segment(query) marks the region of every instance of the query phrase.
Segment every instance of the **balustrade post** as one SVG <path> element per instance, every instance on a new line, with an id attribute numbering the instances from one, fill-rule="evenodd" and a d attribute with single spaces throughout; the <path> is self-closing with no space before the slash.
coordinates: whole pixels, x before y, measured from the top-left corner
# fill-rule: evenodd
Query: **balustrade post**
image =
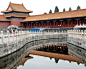
<path id="1" fill-rule="evenodd" d="M 22 34 L 22 29 L 21 31 L 21 36 Z"/>
<path id="2" fill-rule="evenodd" d="M 22 30 L 20 34 L 21 45 L 22 47 Z"/>
<path id="3" fill-rule="evenodd" d="M 14 33 L 13 35 L 13 42 L 14 40 Z"/>
<path id="4" fill-rule="evenodd" d="M 11 31 L 13 35 L 13 30 L 11 30 Z"/>
<path id="5" fill-rule="evenodd" d="M 17 32 L 16 34 L 16 50 L 17 48 Z"/>
<path id="6" fill-rule="evenodd" d="M 84 30 L 84 41 L 85 43 L 84 46 L 86 50 L 86 44 L 85 46 L 86 42 L 86 30 Z"/>
<path id="7" fill-rule="evenodd" d="M 8 41 L 9 44 L 10 38 L 9 31 L 7 31 Z"/>
<path id="8" fill-rule="evenodd" d="M 83 30 L 81 30 L 81 45 L 83 49 Z"/>
<path id="9" fill-rule="evenodd" d="M 19 32 L 18 30 L 18 39 L 20 39 Z"/>
<path id="10" fill-rule="evenodd" d="M 4 35 L 2 30 L 1 33 L 2 43 L 4 43 Z"/>

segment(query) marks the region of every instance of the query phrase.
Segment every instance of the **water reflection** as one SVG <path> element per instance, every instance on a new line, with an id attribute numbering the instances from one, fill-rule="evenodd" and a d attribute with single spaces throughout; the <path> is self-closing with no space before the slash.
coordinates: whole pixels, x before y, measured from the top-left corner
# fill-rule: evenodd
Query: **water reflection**
<path id="1" fill-rule="evenodd" d="M 59 59 L 56 59 L 55 57 L 55 63 L 58 63 Z"/>
<path id="2" fill-rule="evenodd" d="M 71 62 L 71 63 L 68 61 L 59 59 L 58 63 L 55 63 L 58 61 L 55 61 L 55 58 L 52 58 L 51 61 L 49 57 L 45 57 L 34 55 L 29 55 L 35 58 L 32 59 L 27 61 L 24 65 L 25 66 L 19 66 L 18 69 L 58 69 L 56 68 L 61 69 L 86 69 L 86 68 L 83 64 L 79 64 L 79 65 L 75 62 Z M 57 60 L 58 60 L 58 59 L 57 58 Z"/>
<path id="3" fill-rule="evenodd" d="M 40 40 L 39 42 L 37 39 L 36 41 L 32 41 L 28 43 L 29 43 L 22 47 L 21 49 L 20 49 L 15 52 L 14 52 L 12 54 L 10 54 L 1 58 L 0 58 L 0 69 L 16 69 L 18 67 L 18 69 L 22 68 L 21 69 L 27 69 L 30 68 L 30 69 L 44 69 L 45 68 L 45 69 L 49 69 L 50 66 L 50 69 L 52 69 L 52 67 L 53 67 L 53 69 L 56 69 L 57 67 L 56 64 L 53 63 L 53 65 L 51 61 L 54 59 L 49 57 L 50 60 L 51 60 L 50 62 L 49 60 L 45 60 L 44 56 L 42 60 L 39 59 L 40 57 L 38 58 L 38 56 L 36 57 L 36 59 L 34 58 L 33 59 L 30 59 L 30 58 L 34 57 L 34 55 L 31 55 L 32 57 L 29 57 L 28 56 L 25 58 L 26 55 L 28 55 L 29 52 L 30 52 L 30 50 L 32 50 L 32 46 L 34 46 L 35 47 L 35 49 L 40 50 L 41 49 L 41 50 L 47 50 L 49 52 L 50 49 L 50 52 L 59 53 L 60 52 L 61 54 L 65 54 L 61 52 L 66 52 L 66 54 L 68 54 L 70 55 L 77 60 L 76 61 L 82 62 L 82 63 L 86 64 L 86 50 L 77 47 L 70 44 L 67 44 L 67 39 L 65 38 L 64 39 L 47 39 L 47 40 Z M 31 66 L 33 66 L 33 65 L 35 66 L 35 65 L 37 65 L 37 62 L 39 61 L 38 65 L 40 65 L 43 62 L 45 61 L 46 62 L 49 64 L 49 67 L 48 68 L 45 68 L 46 67 L 46 65 L 44 65 L 45 67 L 43 67 L 41 68 L 39 66 L 37 68 L 30 68 Z M 61 60 L 59 58 L 57 59 L 57 58 L 54 58 L 55 63 L 58 63 L 59 66 L 61 66 L 61 67 L 63 66 L 65 67 L 64 65 L 66 65 L 66 63 L 63 60 Z M 69 65 L 68 68 L 72 68 L 72 66 Z M 82 65 L 81 67 L 83 67 L 83 69 L 84 69 L 85 66 Z M 76 62 L 78 65 L 81 65 L 81 64 Z M 74 65 L 75 63 L 72 62 L 72 65 Z M 35 46 L 37 46 L 37 45 L 41 47 L 35 47 Z M 24 65 L 23 67 L 18 65 Z M 69 48 L 64 48 L 65 46 Z M 30 67 L 28 67 L 28 64 L 30 64 L 29 66 L 30 66 Z M 27 49 L 30 48 L 30 50 Z M 71 63 L 71 61 L 68 62 Z M 53 66 L 56 66 L 56 67 L 53 67 Z M 29 61 L 28 59 L 30 59 Z M 67 66 L 66 69 L 67 69 Z M 67 49 L 69 49 L 67 50 Z M 25 64 L 27 64 L 25 65 Z M 42 65 L 43 66 L 43 64 Z M 24 58 L 25 58 L 25 59 Z M 35 60 L 35 61 L 34 61 Z M 44 60 L 44 61 L 43 61 Z M 29 62 L 30 61 L 30 62 Z M 60 64 L 61 63 L 61 64 Z M 32 65 L 31 64 L 32 64 Z M 60 65 L 59 65 L 60 64 Z M 26 65 L 27 65 L 27 66 Z M 31 66 L 30 66 L 31 65 Z M 18 67 L 19 66 L 19 67 Z M 26 67 L 25 66 L 26 66 Z M 78 68 L 78 67 L 77 68 Z"/>

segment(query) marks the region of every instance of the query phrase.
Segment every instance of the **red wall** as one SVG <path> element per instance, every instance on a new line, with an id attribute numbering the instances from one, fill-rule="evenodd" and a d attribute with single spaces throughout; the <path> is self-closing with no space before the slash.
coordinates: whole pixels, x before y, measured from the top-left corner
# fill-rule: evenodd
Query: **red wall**
<path id="1" fill-rule="evenodd" d="M 7 26 L 14 25 L 21 26 L 21 25 L 20 21 L 12 21 L 9 23 L 0 23 L 0 26 Z"/>
<path id="2" fill-rule="evenodd" d="M 9 26 L 11 24 L 9 23 L 0 23 L 0 26 Z"/>
<path id="3" fill-rule="evenodd" d="M 13 21 L 15 20 L 11 21 L 11 24 L 9 25 L 14 25 L 21 26 L 21 25 L 20 21 Z"/>

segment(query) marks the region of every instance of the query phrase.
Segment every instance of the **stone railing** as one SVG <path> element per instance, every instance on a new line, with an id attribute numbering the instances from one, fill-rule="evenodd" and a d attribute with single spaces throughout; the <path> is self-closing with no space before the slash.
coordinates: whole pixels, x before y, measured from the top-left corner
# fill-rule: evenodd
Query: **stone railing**
<path id="1" fill-rule="evenodd" d="M 86 66 L 86 50 L 82 48 L 76 46 L 68 43 L 67 45 L 68 47 L 68 51 L 69 55 L 70 55 L 78 61 L 84 63 Z"/>
<path id="2" fill-rule="evenodd" d="M 80 47 L 86 49 L 86 30 L 82 31 L 84 30 L 68 30 L 68 37 L 67 42 L 71 43 Z"/>
<path id="3" fill-rule="evenodd" d="M 5 34 L 4 36 L 3 31 L 1 31 L 0 40 L 0 57 L 4 56 L 13 52 L 19 49 L 25 45 L 27 43 L 32 41 L 45 39 L 54 38 L 63 38 L 67 37 L 67 33 L 65 32 L 48 32 L 50 31 L 46 32 L 37 32 L 23 31 L 18 31 L 18 32 L 14 34 L 10 34 L 7 30 L 7 34 Z"/>

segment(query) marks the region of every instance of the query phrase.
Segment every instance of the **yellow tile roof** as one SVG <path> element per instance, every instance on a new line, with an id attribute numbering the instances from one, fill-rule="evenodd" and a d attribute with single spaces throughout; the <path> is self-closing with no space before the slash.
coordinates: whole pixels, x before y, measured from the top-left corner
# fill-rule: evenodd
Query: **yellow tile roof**
<path id="1" fill-rule="evenodd" d="M 19 4 L 11 3 L 10 1 L 10 3 L 7 10 L 6 11 L 2 11 L 2 13 L 7 12 L 13 11 L 22 12 L 32 12 L 34 11 L 27 10 L 24 6 L 23 4 Z"/>
<path id="2" fill-rule="evenodd" d="M 48 14 L 36 15 L 32 16 L 28 16 L 27 18 L 20 22 L 34 21 L 46 20 L 59 19 L 69 18 L 82 17 L 86 17 L 86 9 L 81 9 L 79 10 L 68 11 L 62 12 L 52 13 Z"/>
<path id="3" fill-rule="evenodd" d="M 11 21 L 7 19 L 5 19 L 7 18 L 3 15 L 0 15 L 0 21 Z"/>

